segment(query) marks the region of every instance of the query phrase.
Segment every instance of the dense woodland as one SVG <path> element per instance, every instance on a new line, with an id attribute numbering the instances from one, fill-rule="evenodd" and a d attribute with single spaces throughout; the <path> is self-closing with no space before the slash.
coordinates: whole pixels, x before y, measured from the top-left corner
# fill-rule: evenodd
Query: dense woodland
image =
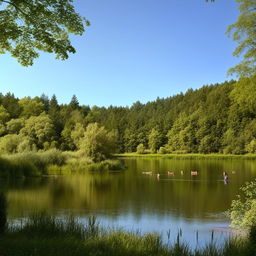
<path id="1" fill-rule="evenodd" d="M 206 85 L 197 90 L 189 89 L 185 94 L 181 93 L 175 96 L 157 100 L 143 104 L 136 102 L 130 107 L 92 107 L 80 105 L 75 94 L 68 105 L 59 104 L 54 94 L 50 99 L 45 95 L 33 98 L 27 97 L 18 100 L 12 93 L 0 94 L 0 153 L 13 153 L 44 150 L 55 148 L 65 151 L 74 151 L 79 149 L 87 127 L 91 125 L 91 138 L 97 129 L 102 129 L 100 133 L 115 139 L 115 145 L 106 140 L 102 143 L 119 153 L 140 151 L 138 152 L 167 153 L 171 152 L 190 153 L 216 153 L 233 154 L 256 153 L 256 76 L 248 78 L 242 78 L 238 81 L 231 81 L 213 85 Z"/>

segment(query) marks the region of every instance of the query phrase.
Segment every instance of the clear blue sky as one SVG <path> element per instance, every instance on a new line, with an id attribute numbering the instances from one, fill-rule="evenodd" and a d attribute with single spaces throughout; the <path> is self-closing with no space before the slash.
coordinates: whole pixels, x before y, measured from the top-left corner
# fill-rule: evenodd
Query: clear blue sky
<path id="1" fill-rule="evenodd" d="M 237 19 L 238 10 L 234 0 L 218 0 L 214 3 L 207 3 L 203 0 L 128 0 L 74 0 L 75 4 L 79 13 L 89 19 L 92 24 L 87 30 L 83 37 L 71 37 L 78 52 L 64 62 L 56 60 L 52 54 L 41 54 L 32 67 L 27 68 L 19 65 L 15 59 L 6 54 L 0 56 L 1 75 L 0 80 L 0 91 L 5 94 L 10 91 L 20 98 L 26 96 L 40 96 L 43 92 L 50 97 L 55 93 L 60 103 L 68 103 L 72 95 L 76 94 L 80 104 L 104 106 L 115 105 L 129 106 L 138 100 L 143 103 L 154 100 L 158 97 L 166 97 L 185 91 L 189 88 L 198 88 L 206 84 L 221 82 L 232 78 L 227 78 L 226 73 L 227 69 L 238 63 L 238 59 L 231 56 L 236 44 L 225 35 L 226 27 Z"/>

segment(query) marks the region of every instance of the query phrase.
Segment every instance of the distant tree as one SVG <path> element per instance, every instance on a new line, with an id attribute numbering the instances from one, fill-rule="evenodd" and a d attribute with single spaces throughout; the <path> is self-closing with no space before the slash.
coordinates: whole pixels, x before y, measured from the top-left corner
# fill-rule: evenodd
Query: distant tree
<path id="1" fill-rule="evenodd" d="M 75 126 L 79 124 L 84 125 L 84 118 L 82 114 L 79 110 L 75 110 L 71 112 L 67 111 L 67 112 L 65 110 L 65 115 L 67 114 L 67 116 L 65 118 L 65 124 L 64 128 L 61 133 L 62 139 L 62 149 L 67 150 L 74 150 L 77 148 L 75 144 L 74 145 L 74 140 L 72 139 L 71 134 L 74 130 Z M 69 108 L 66 108 L 66 110 L 69 110 Z"/>
<path id="2" fill-rule="evenodd" d="M 77 109 L 79 106 L 79 102 L 76 96 L 77 95 L 73 95 L 69 104 L 69 105 L 73 111 L 74 110 Z"/>
<path id="3" fill-rule="evenodd" d="M 148 137 L 148 141 L 149 147 L 152 153 L 156 153 L 158 149 L 159 149 L 161 145 L 162 147 L 162 138 L 161 134 L 158 130 L 154 129 L 152 129 Z"/>
<path id="4" fill-rule="evenodd" d="M 209 135 L 205 135 L 207 136 L 203 137 L 201 141 L 200 140 L 199 151 L 198 149 L 199 153 L 203 153 L 207 154 L 213 152 L 212 150 L 212 146 L 211 146 L 213 142 L 212 139 L 213 138 Z"/>
<path id="5" fill-rule="evenodd" d="M 19 99 L 14 96 L 15 95 L 9 92 L 4 96 L 2 96 L 2 98 L 1 103 L 10 115 L 10 118 L 18 118 L 22 110 L 22 109 L 18 102 L 19 102 Z"/>
<path id="6" fill-rule="evenodd" d="M 50 113 L 51 111 L 55 111 L 59 110 L 59 107 L 56 95 L 54 93 L 50 100 L 49 105 L 49 109 Z"/>
<path id="7" fill-rule="evenodd" d="M 0 29 L 1 33 L 0 46 L 0 53 L 10 52 L 12 57 L 17 58 L 20 64 L 26 66 L 32 65 L 35 58 L 39 56 L 38 51 L 42 51 L 56 54 L 56 58 L 64 60 L 68 58 L 70 53 L 74 53 L 76 52 L 70 41 L 69 34 L 82 35 L 85 29 L 85 25 L 89 25 L 89 21 L 80 16 L 75 10 L 71 0 L 4 0 L 0 0 L 0 18 Z"/>
<path id="8" fill-rule="evenodd" d="M 25 123 L 25 120 L 23 118 L 20 118 L 16 119 L 12 119 L 8 122 L 6 123 L 7 131 L 10 134 L 19 134 L 20 130 L 24 127 Z"/>
<path id="9" fill-rule="evenodd" d="M 187 115 L 183 112 L 178 116 L 177 116 L 175 121 L 173 125 L 171 130 L 169 130 L 167 135 L 168 139 L 168 148 L 172 151 L 183 150 L 185 149 L 184 140 L 184 136 L 185 134 L 181 132 L 187 127 L 188 123 L 188 119 Z"/>
<path id="10" fill-rule="evenodd" d="M 29 137 L 32 142 L 36 145 L 38 149 L 44 149 L 44 143 L 47 142 L 51 143 L 55 141 L 56 135 L 52 121 L 49 116 L 44 113 L 40 114 L 42 115 L 37 116 L 33 116 L 26 120 L 25 122 L 25 126 L 21 129 L 20 133 L 22 136 Z"/>
<path id="11" fill-rule="evenodd" d="M 71 132 L 71 137 L 73 141 L 77 148 L 81 147 L 80 146 L 80 141 L 83 137 L 85 132 L 84 126 L 80 123 L 77 123 L 74 128 Z"/>
<path id="12" fill-rule="evenodd" d="M 114 133 L 112 132 L 107 131 L 105 128 L 100 126 L 96 123 L 90 123 L 86 128 L 84 135 L 81 139 L 79 143 L 79 149 L 88 157 L 92 159 L 92 160 L 96 162 L 104 160 L 110 157 L 112 153 L 114 153 L 116 149 L 116 138 Z"/>
<path id="13" fill-rule="evenodd" d="M 139 144 L 137 140 L 137 138 L 136 131 L 133 129 L 136 129 L 132 127 L 129 129 L 130 128 L 125 129 L 124 136 L 124 144 L 125 152 L 135 152 L 138 144 Z"/>
<path id="14" fill-rule="evenodd" d="M 249 77 L 251 78 L 240 78 L 236 85 L 230 94 L 230 98 L 235 108 L 233 110 L 237 113 L 238 113 L 243 117 L 245 116 L 251 118 L 255 118 L 256 116 L 256 93 L 252 93 L 256 91 L 256 75 L 254 76 Z M 255 69 L 256 71 L 256 66 Z"/>
<path id="15" fill-rule="evenodd" d="M 6 109 L 2 106 L 0 106 L 0 122 L 1 124 L 5 124 L 10 118 L 10 116 Z"/>
<path id="16" fill-rule="evenodd" d="M 26 97 L 19 100 L 19 103 L 22 108 L 22 111 L 21 116 L 27 118 L 28 118 L 31 116 L 36 116 L 40 115 L 43 111 L 44 110 L 44 106 L 42 102 L 38 99 L 31 99 L 30 97 Z"/>
<path id="17" fill-rule="evenodd" d="M 40 99 L 44 106 L 44 111 L 48 112 L 49 110 L 49 99 L 47 95 L 43 94 L 40 96 Z"/>
<path id="18" fill-rule="evenodd" d="M 57 100 L 55 93 L 51 98 L 49 104 L 49 108 L 48 113 L 53 123 L 54 127 L 55 130 L 58 137 L 59 142 L 60 144 L 61 133 L 63 129 L 64 125 L 64 121 L 62 119 L 60 111 L 60 107 Z"/>

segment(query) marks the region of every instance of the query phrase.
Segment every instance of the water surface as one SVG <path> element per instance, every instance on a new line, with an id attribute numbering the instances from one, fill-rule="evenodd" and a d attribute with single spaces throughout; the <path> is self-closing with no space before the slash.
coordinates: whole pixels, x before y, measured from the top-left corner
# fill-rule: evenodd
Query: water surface
<path id="1" fill-rule="evenodd" d="M 229 235 L 228 231 L 229 220 L 224 213 L 230 206 L 231 202 L 239 192 L 241 185 L 256 178 L 256 161 L 250 160 L 225 160 L 205 159 L 201 160 L 150 158 L 131 158 L 122 160 L 128 166 L 127 170 L 118 172 L 98 172 L 55 177 L 47 177 L 36 179 L 29 179 L 10 181 L 1 180 L 0 185 L 6 189 L 9 203 L 8 214 L 10 219 L 20 219 L 36 211 L 45 211 L 60 216 L 72 214 L 78 217 L 84 222 L 89 215 L 96 215 L 102 225 L 112 227 L 120 227 L 126 230 L 139 230 L 143 232 L 160 232 L 167 242 L 167 233 L 171 230 L 171 240 L 175 239 L 178 230 L 182 228 L 182 238 L 195 247 L 197 243 L 196 238 L 196 231 L 199 235 L 198 239 L 201 244 L 210 240 L 214 229 L 214 237 L 220 242 Z M 227 171 L 230 181 L 226 185 L 223 180 L 223 171 Z M 191 177 L 191 171 L 198 171 L 198 175 Z M 152 170 L 152 175 L 142 174 Z M 168 175 L 168 171 L 174 172 L 174 175 Z M 157 173 L 161 174 L 158 180 Z"/>

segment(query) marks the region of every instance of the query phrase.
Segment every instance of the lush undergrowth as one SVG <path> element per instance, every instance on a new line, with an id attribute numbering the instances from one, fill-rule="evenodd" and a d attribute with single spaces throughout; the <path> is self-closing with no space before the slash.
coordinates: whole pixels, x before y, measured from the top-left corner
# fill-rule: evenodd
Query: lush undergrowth
<path id="1" fill-rule="evenodd" d="M 196 154 L 190 153 L 192 154 L 184 153 L 180 153 L 160 154 L 148 154 L 128 153 L 124 153 L 122 154 L 117 154 L 114 156 L 121 157 L 152 157 L 171 158 L 177 158 L 196 159 L 205 159 L 209 158 L 222 159 L 255 159 L 256 161 L 256 154 L 246 154 L 242 155 L 222 154 Z"/>
<path id="2" fill-rule="evenodd" d="M 53 164 L 59 166 L 64 165 L 66 161 L 66 157 L 60 151 L 56 150 L 52 150 L 44 152 L 34 152 L 24 153 L 9 155 L 2 155 L 0 159 L 0 177 L 3 178 L 13 178 L 13 177 L 17 178 L 26 177 L 35 177 L 47 174 L 47 170 L 48 166 L 53 165 Z"/>
<path id="3" fill-rule="evenodd" d="M 0 178 L 12 178 L 33 177 L 37 177 L 45 175 L 60 175 L 72 173 L 76 172 L 91 171 L 119 170 L 125 169 L 122 162 L 118 160 L 106 160 L 98 163 L 94 163 L 90 160 L 81 155 L 81 153 L 77 152 L 62 152 L 58 150 L 53 149 L 45 152 L 33 152 L 16 154 L 8 155 L 2 155 L 0 158 Z"/>
<path id="4" fill-rule="evenodd" d="M 252 256 L 256 255 L 256 233 L 254 228 L 247 238 L 236 238 L 229 240 L 221 247 L 216 245 L 213 241 L 206 246 L 200 249 L 191 250 L 187 245 L 180 243 L 178 238 L 175 244 L 164 244 L 159 234 L 151 233 L 143 235 L 138 233 L 126 232 L 119 230 L 108 230 L 100 228 L 95 218 L 90 218 L 86 224 L 82 225 L 75 219 L 71 217 L 65 219 L 52 217 L 43 214 L 39 214 L 29 218 L 27 222 L 20 226 L 9 226 L 4 232 L 0 233 L 0 256 L 41 255 L 60 255 L 64 256 L 68 255 L 113 256 L 159 256 L 213 256 L 233 256 L 235 255 Z"/>

